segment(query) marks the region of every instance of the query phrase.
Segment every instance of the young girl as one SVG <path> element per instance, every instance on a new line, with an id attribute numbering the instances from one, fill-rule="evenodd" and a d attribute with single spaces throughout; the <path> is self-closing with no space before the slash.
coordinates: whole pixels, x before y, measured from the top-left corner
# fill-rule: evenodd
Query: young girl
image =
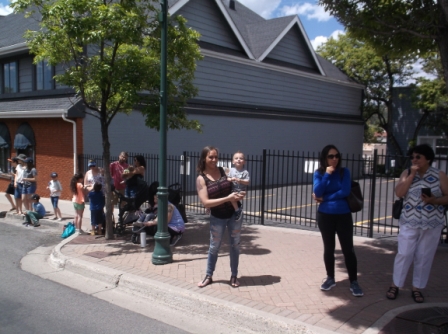
<path id="1" fill-rule="evenodd" d="M 40 198 L 41 197 L 37 194 L 32 194 L 34 195 L 31 195 L 32 206 L 32 210 L 30 210 L 26 211 L 25 216 L 25 221 L 23 224 L 27 226 L 32 225 L 36 227 L 40 226 L 39 219 L 43 218 L 46 212 L 46 211 L 43 205 L 39 202 Z"/>
<path id="2" fill-rule="evenodd" d="M 84 233 L 82 229 L 82 219 L 85 206 L 84 199 L 84 190 L 85 188 L 82 182 L 84 178 L 82 173 L 76 173 L 72 178 L 70 184 L 70 188 L 72 192 L 73 196 L 72 202 L 74 206 L 75 212 L 75 226 L 77 234 L 80 235 Z"/>
<path id="3" fill-rule="evenodd" d="M 8 211 L 13 211 L 17 210 L 17 207 L 12 196 L 14 196 L 15 192 L 15 188 L 14 183 L 15 185 L 15 179 L 16 167 L 18 163 L 18 159 L 15 157 L 7 160 L 9 161 L 11 166 L 10 171 L 7 175 L 9 175 L 11 178 L 10 184 L 8 186 L 5 193 L 6 198 L 7 198 L 11 205 L 11 209 Z"/>
<path id="4" fill-rule="evenodd" d="M 53 206 L 54 212 L 54 216 L 53 220 L 63 221 L 62 220 L 61 212 L 58 206 L 58 201 L 61 194 L 62 188 L 61 184 L 58 179 L 58 174 L 54 172 L 52 173 L 51 174 L 51 179 L 48 184 L 47 189 L 51 190 L 50 191 L 50 196 L 51 202 Z"/>
<path id="5" fill-rule="evenodd" d="M 233 186 L 232 187 L 232 192 L 246 191 L 247 186 L 249 185 L 250 179 L 249 172 L 244 169 L 245 161 L 245 157 L 243 153 L 238 150 L 233 156 L 232 163 L 234 166 L 234 168 L 231 168 L 228 174 L 228 180 L 232 182 Z M 239 208 L 238 201 L 232 201 L 233 208 L 235 209 L 235 221 L 239 221 L 242 216 L 242 204 Z"/>

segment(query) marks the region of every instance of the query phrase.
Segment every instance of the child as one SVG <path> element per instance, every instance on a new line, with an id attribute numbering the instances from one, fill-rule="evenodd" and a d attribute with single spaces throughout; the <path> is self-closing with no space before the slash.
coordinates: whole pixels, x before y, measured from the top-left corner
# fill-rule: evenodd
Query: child
<path id="1" fill-rule="evenodd" d="M 102 187 L 101 183 L 96 182 L 93 187 L 93 191 L 89 192 L 89 196 L 91 215 L 91 223 L 92 227 L 91 231 L 91 235 L 102 235 L 102 227 L 104 223 L 105 219 L 104 214 L 105 201 L 105 197 L 102 191 Z"/>
<path id="2" fill-rule="evenodd" d="M 228 174 L 228 180 L 233 182 L 233 186 L 232 191 L 235 192 L 246 191 L 247 185 L 249 185 L 250 179 L 248 171 L 244 169 L 245 161 L 245 157 L 243 153 L 238 150 L 233 156 L 232 163 L 234 166 L 234 168 L 231 168 Z M 232 204 L 235 210 L 235 221 L 239 221 L 242 216 L 242 205 L 238 208 L 238 202 L 234 201 L 233 200 Z"/>
<path id="3" fill-rule="evenodd" d="M 85 187 L 82 182 L 83 182 L 84 177 L 82 173 L 76 173 L 72 178 L 70 184 L 70 189 L 73 195 L 72 201 L 74 206 L 75 212 L 75 221 L 74 221 L 76 229 L 76 233 L 79 235 L 84 234 L 84 232 L 82 229 L 82 218 L 85 207 L 84 198 L 84 193 Z"/>
<path id="4" fill-rule="evenodd" d="M 39 202 L 40 198 L 41 197 L 37 194 L 33 194 L 32 196 L 31 194 L 31 201 L 32 211 L 26 211 L 25 214 L 25 220 L 26 220 L 23 224 L 27 226 L 31 225 L 32 223 L 34 227 L 36 227 L 40 226 L 39 219 L 43 218 L 46 212 L 46 211 L 43 205 Z"/>
<path id="5" fill-rule="evenodd" d="M 61 212 L 58 206 L 58 202 L 60 194 L 61 196 L 62 187 L 59 181 L 58 180 L 58 175 L 55 171 L 50 175 L 52 180 L 50 180 L 47 187 L 50 191 L 50 196 L 51 202 L 53 206 L 54 212 L 54 216 L 53 220 L 63 221 L 62 220 Z"/>

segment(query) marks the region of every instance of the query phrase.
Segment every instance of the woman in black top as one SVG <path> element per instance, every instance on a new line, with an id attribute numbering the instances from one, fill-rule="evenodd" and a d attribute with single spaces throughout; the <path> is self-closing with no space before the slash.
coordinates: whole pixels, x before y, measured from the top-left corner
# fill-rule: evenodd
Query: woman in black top
<path id="1" fill-rule="evenodd" d="M 222 167 L 217 167 L 218 159 L 218 150 L 212 146 L 206 146 L 202 151 L 198 165 L 197 189 L 198 195 L 203 205 L 211 210 L 210 221 L 210 246 L 208 256 L 206 275 L 204 279 L 198 283 L 198 287 L 205 287 L 213 282 L 212 278 L 215 268 L 219 251 L 224 233 L 227 227 L 229 235 L 229 240 L 231 245 L 230 254 L 230 262 L 231 272 L 230 285 L 236 289 L 240 284 L 237 278 L 238 273 L 239 253 L 242 219 L 237 222 L 235 220 L 234 209 L 230 201 L 241 201 L 244 197 L 246 192 L 232 193 L 232 182 L 228 181 L 227 177 Z"/>

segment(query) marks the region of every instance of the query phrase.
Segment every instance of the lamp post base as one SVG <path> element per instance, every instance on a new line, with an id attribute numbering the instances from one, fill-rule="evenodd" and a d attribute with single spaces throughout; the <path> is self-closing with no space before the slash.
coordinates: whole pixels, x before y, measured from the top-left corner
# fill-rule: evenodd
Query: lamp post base
<path id="1" fill-rule="evenodd" d="M 162 233 L 157 232 L 154 237 L 156 242 L 155 241 L 155 246 L 154 251 L 152 257 L 152 263 L 155 265 L 161 265 L 168 264 L 173 262 L 171 249 L 169 244 L 170 240 L 170 234 L 166 232 Z"/>

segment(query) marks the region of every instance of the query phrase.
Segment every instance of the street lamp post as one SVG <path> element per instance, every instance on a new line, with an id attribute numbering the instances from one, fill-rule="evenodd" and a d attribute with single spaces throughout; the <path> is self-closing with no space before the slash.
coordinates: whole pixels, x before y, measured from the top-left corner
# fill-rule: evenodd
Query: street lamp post
<path id="1" fill-rule="evenodd" d="M 168 27 L 167 22 L 168 4 L 168 0 L 161 0 L 162 10 L 159 17 L 159 21 L 161 25 L 161 71 L 160 94 L 160 134 L 159 171 L 158 204 L 158 219 L 157 232 L 155 235 L 155 246 L 151 262 L 155 265 L 167 264 L 172 262 L 172 255 L 169 243 L 170 237 L 167 226 L 168 198 L 168 189 L 166 179 L 167 125 L 166 108 L 167 110 L 167 86 L 166 82 L 167 76 L 167 31 Z"/>

